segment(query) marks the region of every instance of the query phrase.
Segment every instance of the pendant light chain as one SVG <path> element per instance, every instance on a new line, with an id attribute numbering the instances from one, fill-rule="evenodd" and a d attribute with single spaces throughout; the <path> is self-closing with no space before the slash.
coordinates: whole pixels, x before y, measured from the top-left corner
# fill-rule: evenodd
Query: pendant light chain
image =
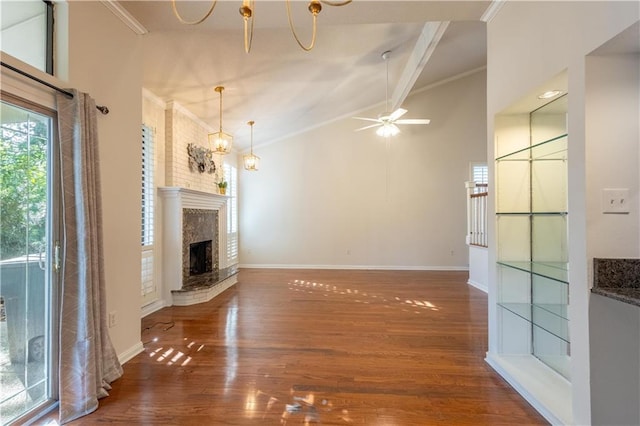
<path id="1" fill-rule="evenodd" d="M 219 122 L 219 132 L 222 133 L 222 116 L 223 112 L 222 105 L 222 93 L 224 89 L 222 88 L 220 88 L 219 93 L 220 93 L 219 106 L 220 113 Z"/>
<path id="2" fill-rule="evenodd" d="M 251 141 L 250 150 L 250 154 L 253 155 L 253 149 L 252 151 L 253 145 L 253 129 L 254 121 L 250 121 L 249 123 L 251 130 L 250 138 L 251 136 L 250 143 Z"/>

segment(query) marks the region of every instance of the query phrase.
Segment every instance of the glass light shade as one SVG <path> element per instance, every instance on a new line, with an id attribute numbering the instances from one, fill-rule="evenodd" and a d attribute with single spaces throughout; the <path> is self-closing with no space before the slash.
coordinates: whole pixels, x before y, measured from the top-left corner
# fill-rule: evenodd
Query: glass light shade
<path id="1" fill-rule="evenodd" d="M 230 153 L 233 141 L 233 137 L 225 132 L 220 131 L 215 133 L 211 133 L 208 135 L 209 143 L 213 152 L 217 154 L 226 154 Z"/>
<path id="2" fill-rule="evenodd" d="M 259 157 L 251 153 L 243 156 L 244 168 L 249 171 L 257 171 L 259 167 L 260 159 Z"/>
<path id="3" fill-rule="evenodd" d="M 385 123 L 376 130 L 376 134 L 383 137 L 395 136 L 400 133 L 400 130 L 395 124 L 391 123 Z"/>

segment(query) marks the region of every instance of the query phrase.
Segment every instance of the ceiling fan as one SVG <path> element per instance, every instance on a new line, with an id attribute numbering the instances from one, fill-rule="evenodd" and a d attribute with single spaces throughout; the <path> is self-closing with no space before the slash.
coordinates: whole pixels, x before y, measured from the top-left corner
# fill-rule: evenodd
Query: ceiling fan
<path id="1" fill-rule="evenodd" d="M 386 112 L 380 114 L 378 118 L 356 117 L 352 117 L 356 119 L 375 122 L 376 123 L 356 129 L 356 131 L 377 127 L 376 134 L 383 137 L 394 136 L 401 132 L 397 125 L 398 124 L 430 124 L 430 119 L 399 119 L 408 111 L 403 108 L 399 108 L 392 112 L 389 112 L 389 106 L 388 61 L 391 51 L 386 51 L 381 55 L 386 64 Z"/>

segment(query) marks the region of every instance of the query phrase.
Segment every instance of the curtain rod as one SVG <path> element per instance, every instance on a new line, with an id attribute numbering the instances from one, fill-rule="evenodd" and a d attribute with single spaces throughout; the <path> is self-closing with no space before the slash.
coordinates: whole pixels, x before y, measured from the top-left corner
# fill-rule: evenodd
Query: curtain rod
<path id="1" fill-rule="evenodd" d="M 43 80 L 4 62 L 0 61 L 1 65 L 19 74 L 39 83 L 48 87 L 71 98 L 74 97 L 73 93 L 53 85 Z M 108 107 L 104 106 L 97 106 L 96 107 L 101 113 L 105 115 L 109 113 Z"/>

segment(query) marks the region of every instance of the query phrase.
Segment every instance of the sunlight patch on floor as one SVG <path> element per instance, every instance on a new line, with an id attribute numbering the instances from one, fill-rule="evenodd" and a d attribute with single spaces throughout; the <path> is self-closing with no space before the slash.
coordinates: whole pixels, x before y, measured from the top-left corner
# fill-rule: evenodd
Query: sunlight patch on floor
<path id="1" fill-rule="evenodd" d="M 344 296 L 349 296 L 358 297 L 353 299 L 354 303 L 370 304 L 375 299 L 381 298 L 382 302 L 386 303 L 386 307 L 392 306 L 388 300 L 381 295 L 369 294 L 365 292 L 361 292 L 357 289 L 347 288 L 340 288 L 335 285 L 329 285 L 321 283 L 298 279 L 296 279 L 288 283 L 288 288 L 293 291 L 313 294 L 319 291 L 323 291 L 326 298 L 330 294 Z M 408 305 L 413 308 L 415 313 L 420 313 L 420 310 L 437 311 L 441 309 L 428 300 L 402 299 L 396 296 L 394 300 L 398 303 L 394 306 L 402 307 Z M 405 312 L 409 312 L 405 309 L 401 310 Z"/>

